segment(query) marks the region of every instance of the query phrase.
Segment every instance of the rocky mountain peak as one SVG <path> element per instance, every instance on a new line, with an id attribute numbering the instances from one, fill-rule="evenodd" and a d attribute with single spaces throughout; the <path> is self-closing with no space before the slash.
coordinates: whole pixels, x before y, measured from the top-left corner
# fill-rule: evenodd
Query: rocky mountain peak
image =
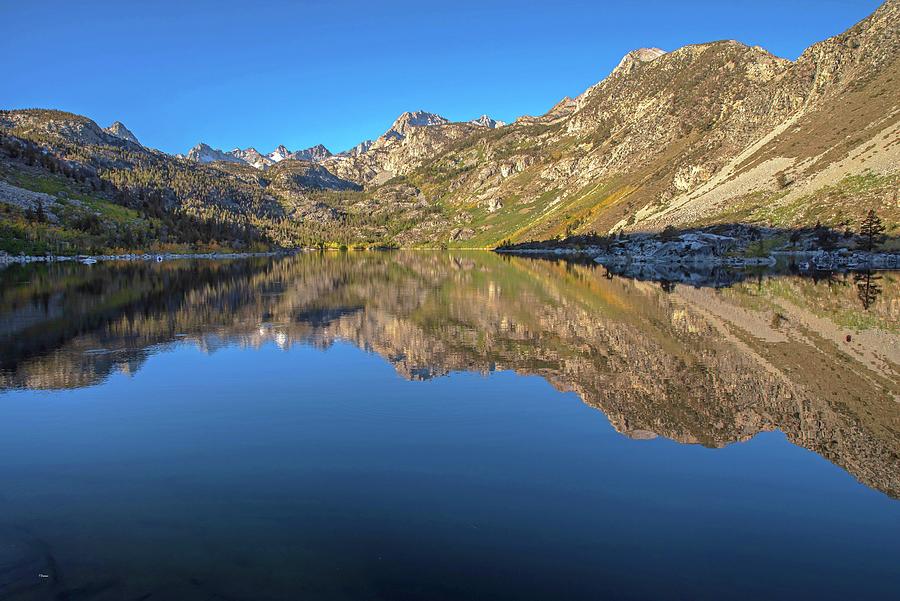
<path id="1" fill-rule="evenodd" d="M 219 161 L 238 163 L 245 163 L 242 159 L 232 155 L 219 149 L 215 149 L 206 144 L 201 142 L 189 150 L 186 155 L 177 155 L 190 160 L 201 163 L 209 163 Z"/>
<path id="2" fill-rule="evenodd" d="M 285 145 L 280 145 L 269 154 L 264 155 L 252 147 L 242 149 L 237 147 L 227 152 L 215 149 L 204 143 L 200 143 L 194 147 L 185 155 L 178 155 L 188 159 L 203 163 L 218 161 L 248 164 L 258 169 L 264 169 L 276 163 L 289 159 L 313 162 L 319 162 L 332 156 L 331 152 L 324 146 L 320 144 L 300 151 L 292 152 Z"/>
<path id="3" fill-rule="evenodd" d="M 353 157 L 358 156 L 367 152 L 372 146 L 374 142 L 373 140 L 364 140 L 352 148 L 342 152 L 337 155 L 339 157 Z"/>
<path id="4" fill-rule="evenodd" d="M 108 127 L 103 129 L 108 133 L 121 139 L 123 139 L 134 143 L 140 145 L 140 143 L 136 137 L 124 124 L 119 121 L 116 121 Z"/>
<path id="5" fill-rule="evenodd" d="M 319 162 L 332 156 L 332 154 L 323 144 L 318 144 L 307 149 L 296 151 L 290 157 L 297 160 L 302 160 L 315 162 Z"/>
<path id="6" fill-rule="evenodd" d="M 277 147 L 277 148 L 267 155 L 269 159 L 275 162 L 278 162 L 285 159 L 290 157 L 291 151 L 282 144 Z"/>
<path id="7" fill-rule="evenodd" d="M 566 96 L 551 108 L 547 115 L 556 118 L 570 114 L 575 108 L 577 101 L 569 96 Z"/>
<path id="8" fill-rule="evenodd" d="M 478 126 L 493 129 L 498 127 L 502 127 L 506 125 L 506 123 L 502 121 L 495 120 L 488 116 L 489 115 L 484 114 L 478 118 L 470 121 L 468 123 Z"/>
<path id="9" fill-rule="evenodd" d="M 629 74 L 640 64 L 652 61 L 667 53 L 659 48 L 652 47 L 650 48 L 641 48 L 628 52 L 621 60 L 617 66 L 613 71 L 613 73 Z"/>
<path id="10" fill-rule="evenodd" d="M 249 147 L 245 149 L 236 148 L 229 152 L 228 154 L 240 159 L 249 164 L 259 169 L 263 169 L 274 162 L 266 156 L 262 154 L 252 147 Z"/>
<path id="11" fill-rule="evenodd" d="M 443 125 L 449 123 L 449 120 L 439 115 L 419 110 L 420 111 L 405 112 L 400 115 L 383 137 L 394 137 L 401 138 L 405 137 L 411 127 L 422 127 L 436 125 Z"/>
<path id="12" fill-rule="evenodd" d="M 566 95 L 545 114 L 537 117 L 528 115 L 524 115 L 517 118 L 515 123 L 527 124 L 530 123 L 546 123 L 553 122 L 568 116 L 577 108 L 578 101 Z"/>
<path id="13" fill-rule="evenodd" d="M 900 55 L 900 0 L 886 0 L 873 14 L 842 33 L 812 45 L 803 52 L 796 62 L 798 75 L 801 79 L 813 83 L 809 101 L 815 101 L 844 92 L 871 79 L 878 72 L 896 71 L 897 60 Z M 886 74 L 884 83 L 889 86 L 895 75 Z"/>

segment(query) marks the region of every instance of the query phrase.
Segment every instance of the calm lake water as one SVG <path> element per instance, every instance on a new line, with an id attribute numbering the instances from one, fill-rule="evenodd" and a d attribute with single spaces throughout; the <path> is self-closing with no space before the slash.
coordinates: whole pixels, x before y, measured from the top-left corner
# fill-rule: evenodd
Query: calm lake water
<path id="1" fill-rule="evenodd" d="M 599 266 L 497 256 L 487 252 L 334 253 L 236 261 L 10 266 L 0 276 L 0 600 L 562 599 L 889 598 L 900 588 L 900 274 L 752 276 L 718 289 L 618 277 Z"/>

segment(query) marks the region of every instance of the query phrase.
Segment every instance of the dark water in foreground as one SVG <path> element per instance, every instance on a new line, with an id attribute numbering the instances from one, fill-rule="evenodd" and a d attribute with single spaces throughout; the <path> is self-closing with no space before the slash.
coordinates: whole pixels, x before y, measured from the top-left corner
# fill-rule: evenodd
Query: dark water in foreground
<path id="1" fill-rule="evenodd" d="M 223 599 L 556 599 L 889 598 L 900 585 L 900 275 L 887 273 L 865 282 L 848 275 L 816 280 L 787 276 L 747 280 L 719 290 L 610 277 L 599 267 L 471 253 L 328 254 L 227 262 L 13 266 L 0 273 L 0 599 Z"/>

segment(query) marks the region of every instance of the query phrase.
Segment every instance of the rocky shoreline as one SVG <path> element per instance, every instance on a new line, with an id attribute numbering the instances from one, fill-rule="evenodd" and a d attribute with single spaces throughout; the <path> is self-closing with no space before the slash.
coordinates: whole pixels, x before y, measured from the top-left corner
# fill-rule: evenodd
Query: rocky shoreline
<path id="1" fill-rule="evenodd" d="M 787 231 L 736 224 L 658 233 L 633 233 L 608 237 L 592 235 L 574 236 L 566 239 L 508 245 L 495 250 L 502 253 L 550 257 L 567 257 L 591 260 L 604 265 L 638 268 L 644 266 L 670 268 L 733 268 L 770 267 L 787 264 L 802 272 L 900 269 L 900 251 L 866 250 L 859 237 L 852 234 L 841 234 L 822 228 Z"/>
<path id="2" fill-rule="evenodd" d="M 592 249 L 555 248 L 551 249 L 532 249 L 498 250 L 502 253 L 546 259 L 563 259 L 568 261 L 597 263 L 604 267 L 608 276 L 617 276 L 644 281 L 661 283 L 665 289 L 676 283 L 699 287 L 728 287 L 762 273 L 770 275 L 783 274 L 814 278 L 827 278 L 837 273 L 852 274 L 857 278 L 882 270 L 900 270 L 900 253 L 852 253 L 816 251 L 777 251 L 765 257 L 714 257 L 699 255 L 685 255 L 676 259 L 670 258 L 649 257 L 644 255 L 617 255 Z"/>
<path id="3" fill-rule="evenodd" d="M 497 249 L 496 252 L 505 254 L 544 257 L 566 257 L 588 259 L 600 264 L 624 266 L 629 265 L 659 265 L 693 267 L 731 267 L 736 268 L 770 266 L 775 267 L 781 260 L 796 264 L 801 271 L 824 271 L 865 269 L 884 270 L 900 269 L 900 253 L 849 251 L 845 248 L 832 251 L 775 251 L 764 257 L 718 256 L 688 253 L 676 257 L 668 256 L 661 257 L 638 253 L 632 255 L 611 253 L 593 247 L 579 248 L 558 247 L 535 249 Z"/>

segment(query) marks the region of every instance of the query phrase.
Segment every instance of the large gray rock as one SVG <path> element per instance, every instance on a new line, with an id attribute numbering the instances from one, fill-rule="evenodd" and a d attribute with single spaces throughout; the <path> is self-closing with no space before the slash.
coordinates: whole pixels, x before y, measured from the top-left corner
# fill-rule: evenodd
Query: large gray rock
<path id="1" fill-rule="evenodd" d="M 54 223 L 59 221 L 55 212 L 56 202 L 56 198 L 46 193 L 35 192 L 21 188 L 0 180 L 0 203 L 5 203 L 27 211 L 36 211 L 40 205 L 44 212 L 47 220 Z"/>

